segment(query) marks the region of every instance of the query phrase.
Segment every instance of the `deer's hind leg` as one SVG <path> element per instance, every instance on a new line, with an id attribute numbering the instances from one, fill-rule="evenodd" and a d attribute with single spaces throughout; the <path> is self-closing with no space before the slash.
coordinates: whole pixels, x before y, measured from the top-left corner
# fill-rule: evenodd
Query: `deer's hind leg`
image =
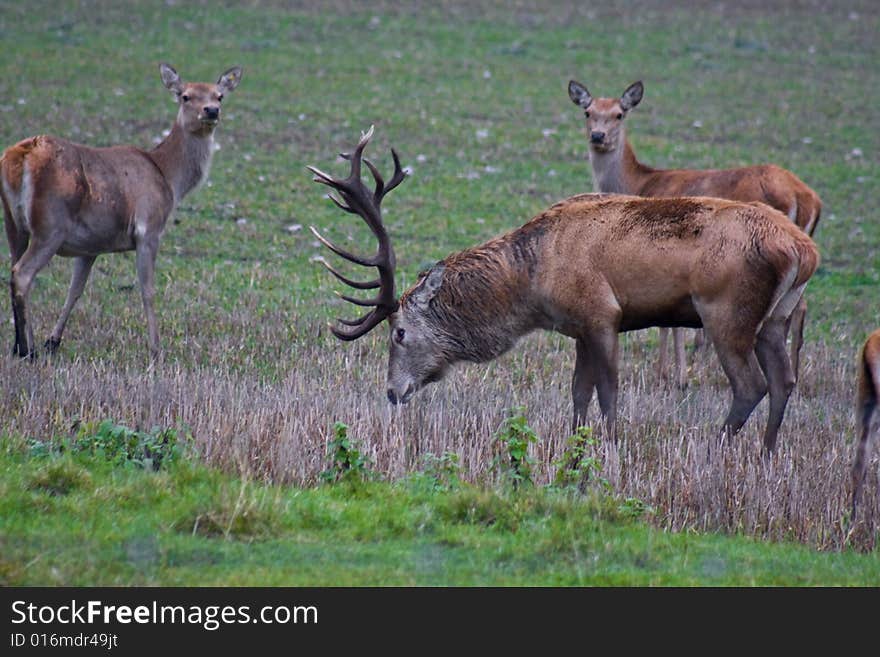
<path id="1" fill-rule="evenodd" d="M 14 353 L 21 357 L 35 357 L 33 329 L 27 318 L 27 300 L 35 277 L 39 271 L 45 267 L 64 242 L 64 233 L 56 233 L 42 239 L 32 235 L 29 243 L 23 254 L 13 266 L 10 286 L 16 334 Z"/>
<path id="2" fill-rule="evenodd" d="M 12 217 L 11 212 L 4 197 L 3 202 L 5 213 L 5 227 L 11 258 L 11 267 L 15 266 L 27 250 L 29 243 L 29 234 L 17 227 Z M 13 350 L 13 355 L 27 355 L 27 346 L 23 339 L 22 327 L 24 326 L 23 321 L 19 313 L 12 276 L 10 276 L 10 294 L 13 317 L 15 340 Z"/>
<path id="3" fill-rule="evenodd" d="M 736 299 L 731 303 L 723 299 L 711 304 L 704 303 L 698 304 L 698 310 L 708 337 L 714 346 L 722 367 L 730 382 L 733 394 L 731 405 L 723 424 L 722 433 L 729 437 L 734 435 L 741 429 L 754 409 L 767 393 L 767 383 L 755 354 L 756 334 L 762 319 L 757 312 L 748 313 L 749 306 Z"/>

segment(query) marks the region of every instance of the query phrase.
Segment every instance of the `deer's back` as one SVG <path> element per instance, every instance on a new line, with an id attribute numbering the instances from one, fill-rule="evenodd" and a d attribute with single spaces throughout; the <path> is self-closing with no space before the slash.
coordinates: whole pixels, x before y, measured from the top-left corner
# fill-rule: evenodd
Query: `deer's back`
<path id="1" fill-rule="evenodd" d="M 94 148 L 44 134 L 21 141 L 4 152 L 0 168 L 5 193 L 10 196 L 26 194 L 28 202 L 19 220 L 26 223 L 25 228 L 28 232 L 44 230 L 68 230 L 72 241 L 69 248 L 62 247 L 60 254 L 95 251 L 88 244 L 106 242 L 119 233 L 128 231 L 136 215 L 146 213 L 170 213 L 173 201 L 171 191 L 158 168 L 142 150 L 129 146 Z M 111 250 L 123 250 L 131 247 L 121 243 L 108 245 Z"/>
<path id="2" fill-rule="evenodd" d="M 636 193 L 641 196 L 669 197 L 674 196 L 700 196 L 715 197 L 744 202 L 762 202 L 782 212 L 803 229 L 807 226 L 807 222 L 817 216 L 821 208 L 821 202 L 817 194 L 793 173 L 776 165 L 758 165 L 731 169 L 691 170 L 687 169 L 655 170 L 648 175 Z"/>
<path id="3" fill-rule="evenodd" d="M 654 313 L 664 302 L 673 308 L 696 295 L 710 297 L 732 287 L 753 283 L 761 286 L 777 284 L 797 266 L 796 284 L 805 282 L 818 265 L 818 252 L 813 242 L 781 213 L 761 203 L 748 204 L 707 197 L 657 198 L 581 195 L 557 204 L 533 221 L 546 224 L 537 283 L 547 296 L 559 297 L 568 306 L 604 299 L 637 313 Z M 681 311 L 692 314 L 692 307 Z"/>

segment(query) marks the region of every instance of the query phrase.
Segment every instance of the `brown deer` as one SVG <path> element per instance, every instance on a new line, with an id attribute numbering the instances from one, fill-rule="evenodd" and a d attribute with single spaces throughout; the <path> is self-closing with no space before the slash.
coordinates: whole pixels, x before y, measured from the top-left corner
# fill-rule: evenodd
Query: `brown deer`
<path id="1" fill-rule="evenodd" d="M 860 354 L 857 405 L 857 420 L 861 429 L 861 434 L 852 468 L 852 482 L 853 486 L 851 520 L 855 521 L 857 505 L 864 483 L 872 439 L 876 439 L 880 434 L 880 417 L 876 412 L 880 390 L 880 328 L 869 336 Z"/>
<path id="2" fill-rule="evenodd" d="M 174 94 L 180 107 L 169 135 L 150 152 L 129 145 L 94 148 L 47 135 L 28 138 L 7 149 L 0 160 L 0 186 L 12 263 L 11 292 L 15 334 L 14 352 L 22 357 L 35 355 L 33 330 L 27 318 L 27 298 L 36 274 L 56 255 L 74 258 L 73 274 L 64 308 L 44 348 L 53 353 L 58 349 L 67 320 L 83 289 L 98 254 L 136 250 L 136 265 L 148 330 L 150 355 L 155 358 L 159 351 L 159 337 L 153 302 L 155 293 L 154 272 L 160 237 L 168 219 L 180 200 L 206 178 L 212 157 L 214 131 L 219 122 L 223 97 L 238 86 L 243 72 L 236 66 L 223 73 L 215 84 L 183 82 L 172 66 L 162 63 L 159 70 L 165 87 Z"/>
<path id="3" fill-rule="evenodd" d="M 625 133 L 624 120 L 630 111 L 639 104 L 643 95 L 643 85 L 641 81 L 630 85 L 619 98 L 593 98 L 585 86 L 571 79 L 568 89 L 571 100 L 584 111 L 589 142 L 589 156 L 592 167 L 595 191 L 657 197 L 710 196 L 745 202 L 761 201 L 784 213 L 807 234 L 812 236 L 820 216 L 822 205 L 819 196 L 791 172 L 774 165 L 764 165 L 722 170 L 655 169 L 639 162 Z M 797 378 L 807 302 L 802 301 L 791 319 L 791 360 L 793 370 Z M 673 329 L 677 383 L 680 388 L 687 385 L 682 330 Z M 658 372 L 665 377 L 668 330 L 661 327 Z"/>
<path id="4" fill-rule="evenodd" d="M 369 190 L 361 180 L 361 158 L 373 131 L 369 129 L 350 156 L 350 176 L 341 180 L 310 166 L 316 180 L 338 191 L 341 198 L 330 196 L 340 208 L 363 217 L 379 242 L 378 252 L 368 257 L 353 254 L 314 233 L 328 248 L 349 261 L 379 270 L 377 279 L 364 282 L 353 280 L 326 265 L 342 282 L 358 289 L 379 289 L 374 299 L 342 298 L 373 310 L 355 320 L 339 320 L 343 326 L 331 326 L 333 333 L 342 340 L 358 339 L 387 318 L 391 327 L 387 396 L 392 403 L 405 403 L 425 384 L 440 380 L 455 361 L 486 362 L 504 353 L 523 335 L 537 329 L 555 330 L 576 340 L 576 361 L 572 387 L 575 427 L 583 423 L 595 387 L 610 435 L 614 436 L 618 383 L 618 333 L 653 326 L 704 327 L 714 344 L 733 389 L 733 401 L 723 427 L 729 436 L 737 432 L 769 389 L 770 411 L 764 436 L 765 449 L 772 451 L 794 379 L 785 345 L 785 327 L 820 259 L 813 241 L 779 212 L 759 203 L 746 204 L 714 198 L 663 199 L 589 194 L 576 196 L 557 203 L 521 227 L 478 246 L 448 256 L 426 272 L 397 300 L 394 283 L 395 256 L 379 208 L 385 195 L 404 180 L 398 156 L 392 149 L 395 171 L 388 186 L 370 160 L 363 160 L 375 179 L 375 190 Z"/>

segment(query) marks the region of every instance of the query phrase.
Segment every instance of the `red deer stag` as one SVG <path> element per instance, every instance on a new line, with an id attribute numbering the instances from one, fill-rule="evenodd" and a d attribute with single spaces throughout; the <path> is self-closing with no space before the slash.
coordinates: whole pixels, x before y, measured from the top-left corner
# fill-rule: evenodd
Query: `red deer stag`
<path id="1" fill-rule="evenodd" d="M 639 104 L 644 94 L 641 81 L 630 85 L 619 98 L 593 98 L 585 86 L 571 79 L 568 90 L 571 100 L 584 110 L 589 138 L 589 156 L 592 167 L 595 191 L 657 197 L 710 196 L 745 202 L 761 201 L 784 213 L 811 237 L 818 222 L 822 205 L 818 195 L 791 172 L 774 165 L 764 165 L 722 170 L 669 170 L 655 169 L 639 162 L 625 133 L 624 120 L 630 110 Z M 802 300 L 791 321 L 792 336 L 791 351 L 792 368 L 797 378 L 806 307 Z M 674 329 L 676 382 L 680 388 L 686 385 L 684 342 L 681 329 Z M 668 330 L 661 327 L 658 370 L 665 377 Z"/>
<path id="2" fill-rule="evenodd" d="M 57 351 L 69 316 L 83 289 L 98 254 L 135 250 L 137 270 L 148 330 L 150 355 L 155 358 L 159 351 L 159 336 L 153 303 L 155 262 L 160 238 L 168 219 L 180 200 L 207 177 L 213 151 L 213 133 L 220 120 L 222 97 L 237 87 L 243 72 L 236 66 L 223 73 L 216 83 L 185 83 L 171 66 L 163 63 L 159 69 L 164 86 L 175 95 L 180 108 L 170 134 L 150 152 L 131 146 L 93 148 L 48 135 L 32 137 L 7 148 L 0 161 L 0 189 L 5 215 L 5 226 L 12 259 L 11 292 L 15 334 L 14 352 L 22 357 L 35 355 L 34 333 L 27 317 L 27 298 L 36 274 L 56 255 L 74 258 L 73 274 L 64 308 L 45 346 L 50 353 Z"/>
<path id="3" fill-rule="evenodd" d="M 880 328 L 869 336 L 860 354 L 857 406 L 857 420 L 862 430 L 852 469 L 853 492 L 852 497 L 851 520 L 855 520 L 857 505 L 864 483 L 872 438 L 876 438 L 880 433 L 880 416 L 876 412 L 880 390 Z"/>
<path id="4" fill-rule="evenodd" d="M 347 301 L 374 308 L 357 320 L 344 320 L 331 331 L 342 340 L 356 340 L 387 318 L 391 327 L 387 396 L 392 403 L 405 403 L 423 385 L 441 379 L 455 361 L 487 362 L 510 349 L 519 337 L 536 329 L 553 330 L 576 339 L 576 361 L 572 387 L 575 426 L 584 423 L 594 387 L 611 437 L 614 433 L 618 384 L 618 333 L 658 325 L 706 328 L 733 388 L 733 401 L 723 427 L 729 436 L 738 431 L 770 388 L 770 410 L 763 443 L 771 451 L 795 380 L 785 348 L 785 326 L 818 264 L 819 254 L 811 239 L 779 212 L 761 204 L 746 204 L 711 198 L 654 199 L 586 194 L 561 201 L 519 228 L 481 245 L 450 255 L 421 275 L 418 282 L 397 299 L 394 286 L 395 256 L 379 210 L 384 196 L 404 179 L 397 154 L 393 151 L 395 172 L 388 186 L 370 160 L 363 160 L 375 179 L 375 190 L 369 190 L 361 180 L 362 155 L 373 129 L 362 137 L 350 159 L 350 176 L 341 180 L 310 166 L 316 181 L 337 190 L 342 198 L 331 197 L 340 208 L 363 217 L 379 242 L 378 253 L 369 257 L 354 255 L 313 232 L 332 251 L 353 263 L 378 269 L 379 277 L 369 282 L 353 281 L 327 265 L 331 272 L 347 285 L 360 289 L 378 289 L 378 295 L 367 300 L 343 296 Z"/>

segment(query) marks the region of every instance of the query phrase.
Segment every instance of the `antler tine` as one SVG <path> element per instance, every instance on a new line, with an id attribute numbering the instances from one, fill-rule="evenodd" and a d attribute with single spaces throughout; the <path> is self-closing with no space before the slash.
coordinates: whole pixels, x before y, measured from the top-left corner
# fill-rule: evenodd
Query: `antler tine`
<path id="1" fill-rule="evenodd" d="M 346 182 L 362 184 L 361 179 L 361 164 L 363 152 L 373 135 L 374 130 L 374 126 L 371 125 L 367 132 L 363 134 L 353 153 L 347 158 L 351 164 L 351 169 L 350 174 Z"/>
<path id="2" fill-rule="evenodd" d="M 315 175 L 313 181 L 333 187 L 338 186 L 338 181 L 330 175 L 311 165 L 305 167 Z"/>
<path id="3" fill-rule="evenodd" d="M 346 204 L 335 197 L 332 193 L 328 193 L 327 196 L 336 206 L 345 211 L 354 214 L 358 212 L 353 209 Z"/>
<path id="4" fill-rule="evenodd" d="M 330 327 L 331 332 L 339 339 L 346 341 L 352 341 L 366 334 L 385 319 L 385 315 L 379 315 L 374 311 L 367 315 L 359 326 L 351 331 L 346 331 L 333 326 Z M 347 321 L 345 324 L 351 326 Z"/>
<path id="5" fill-rule="evenodd" d="M 378 278 L 371 281 L 357 281 L 350 279 L 339 272 L 323 259 L 322 258 L 319 262 L 332 274 L 339 280 L 347 285 L 356 289 L 374 289 L 380 287 L 380 281 Z"/>
<path id="6" fill-rule="evenodd" d="M 343 325 L 351 327 L 355 327 L 360 326 L 374 315 L 374 311 L 370 311 L 362 316 L 354 320 L 347 320 L 343 318 L 337 318 L 336 321 Z"/>
<path id="7" fill-rule="evenodd" d="M 406 178 L 407 174 L 402 168 L 398 154 L 393 147 L 391 151 L 394 163 L 395 170 L 383 193 L 383 196 L 394 189 Z"/>
<path id="8" fill-rule="evenodd" d="M 380 295 L 371 299 L 362 299 L 342 294 L 337 292 L 338 297 L 355 305 L 366 307 L 377 307 L 383 304 L 383 300 L 380 292 Z"/>
<path id="9" fill-rule="evenodd" d="M 385 185 L 383 177 L 378 170 L 368 158 L 364 158 L 363 161 L 369 169 L 375 181 L 375 186 L 373 195 L 375 200 L 379 201 L 383 198 Z"/>
<path id="10" fill-rule="evenodd" d="M 370 258 L 359 256 L 339 247 L 324 237 L 312 226 L 309 227 L 312 232 L 319 241 L 336 254 L 350 261 L 363 266 L 377 266 L 375 258 Z"/>

